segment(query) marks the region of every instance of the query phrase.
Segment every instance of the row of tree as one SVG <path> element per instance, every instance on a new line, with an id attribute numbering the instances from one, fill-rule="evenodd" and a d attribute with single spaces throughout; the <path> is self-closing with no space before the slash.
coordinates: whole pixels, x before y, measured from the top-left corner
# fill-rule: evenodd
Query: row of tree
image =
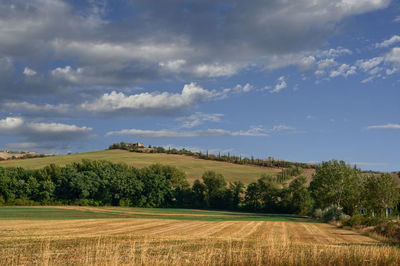
<path id="1" fill-rule="evenodd" d="M 182 148 L 184 149 L 169 148 L 167 149 L 161 146 L 151 146 L 150 144 L 148 148 L 142 148 L 135 145 L 130 145 L 129 143 L 122 142 L 118 143 L 114 143 L 109 146 L 109 149 L 118 149 L 127 150 L 133 152 L 163 153 L 168 154 L 174 154 L 190 156 L 201 159 L 210 160 L 220 161 L 238 164 L 247 165 L 253 165 L 265 167 L 273 167 L 286 168 L 291 166 L 295 167 L 308 168 L 315 168 L 316 165 L 307 163 L 296 162 L 292 162 L 281 160 L 275 159 L 271 157 L 264 159 L 257 159 L 252 156 L 251 158 L 239 156 L 231 155 L 230 153 L 224 154 L 218 153 L 218 155 L 212 154 L 207 151 L 206 153 L 199 152 L 195 152 Z"/>
<path id="2" fill-rule="evenodd" d="M 85 160 L 62 167 L 51 165 L 38 170 L 29 170 L 21 168 L 0 168 L 0 204 L 60 204 L 95 205 L 131 206 L 142 207 L 170 207 L 203 208 L 301 214 L 310 214 L 314 209 L 335 206 L 343 209 L 345 213 L 350 214 L 362 211 L 376 215 L 384 215 L 388 210 L 396 208 L 399 201 L 399 190 L 397 181 L 389 174 L 371 174 L 366 176 L 357 168 L 348 166 L 343 162 L 333 161 L 325 162 L 318 166 L 310 184 L 306 178 L 300 175 L 294 178 L 289 182 L 280 175 L 275 176 L 265 175 L 258 180 L 246 186 L 240 181 L 227 183 L 222 175 L 212 171 L 206 171 L 203 175 L 201 180 L 195 180 L 192 186 L 189 185 L 184 172 L 172 166 L 154 165 L 141 169 L 105 161 Z M 302 173 L 299 169 L 291 168 L 291 174 L 297 174 Z"/>

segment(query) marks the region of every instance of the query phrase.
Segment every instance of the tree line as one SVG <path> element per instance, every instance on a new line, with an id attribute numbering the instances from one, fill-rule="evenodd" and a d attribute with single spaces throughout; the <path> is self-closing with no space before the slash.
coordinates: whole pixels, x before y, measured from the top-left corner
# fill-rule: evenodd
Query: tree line
<path id="1" fill-rule="evenodd" d="M 359 169 L 334 160 L 325 162 L 318 166 L 310 184 L 307 179 L 301 175 L 301 169 L 292 167 L 289 171 L 293 176 L 290 181 L 278 175 L 263 175 L 256 181 L 245 186 L 241 181 L 227 182 L 222 175 L 213 171 L 205 171 L 200 181 L 196 180 L 190 185 L 184 172 L 175 167 L 157 164 L 145 168 L 139 169 L 124 164 L 105 161 L 84 160 L 61 167 L 53 164 L 37 170 L 18 168 L 0 168 L 0 205 L 45 205 L 60 204 L 104 206 L 104 205 L 142 207 L 173 207 L 217 209 L 280 213 L 287 213 L 307 215 L 317 211 L 328 213 L 335 209 L 350 215 L 362 212 L 367 215 L 383 216 L 396 209 L 399 201 L 398 183 L 390 174 L 370 175 L 364 176 Z"/>
<path id="2" fill-rule="evenodd" d="M 245 157 L 232 155 L 228 152 L 227 154 L 212 154 L 207 151 L 204 153 L 200 152 L 195 152 L 188 150 L 184 148 L 180 149 L 172 148 L 167 149 L 161 146 L 153 146 L 149 145 L 148 148 L 142 148 L 135 145 L 129 143 L 121 142 L 119 143 L 114 143 L 109 146 L 109 149 L 120 149 L 129 151 L 134 152 L 157 153 L 173 154 L 190 156 L 201 159 L 219 161 L 245 165 L 252 165 L 264 167 L 273 167 L 286 168 L 292 166 L 304 168 L 315 168 L 314 164 L 305 163 L 297 162 L 292 162 L 281 160 L 275 159 L 271 157 L 266 159 L 257 159 L 252 156 L 251 158 Z"/>

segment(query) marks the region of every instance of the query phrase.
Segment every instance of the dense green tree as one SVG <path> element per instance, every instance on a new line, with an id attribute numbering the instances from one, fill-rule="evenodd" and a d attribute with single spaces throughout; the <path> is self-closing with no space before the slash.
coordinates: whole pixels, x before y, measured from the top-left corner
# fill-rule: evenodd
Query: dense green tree
<path id="1" fill-rule="evenodd" d="M 193 200 L 194 206 L 202 208 L 206 207 L 206 203 L 205 198 L 207 189 L 206 185 L 201 182 L 200 180 L 196 179 L 193 184 L 192 188 L 194 201 Z"/>
<path id="2" fill-rule="evenodd" d="M 205 202 L 207 207 L 216 208 L 222 208 L 223 206 L 230 205 L 229 203 L 223 201 L 225 200 L 223 199 L 230 195 L 227 195 L 227 190 L 226 186 L 227 184 L 222 174 L 219 174 L 214 171 L 207 171 L 203 174 L 202 178 L 204 183 L 206 187 L 206 191 Z"/>
<path id="3" fill-rule="evenodd" d="M 236 209 L 240 208 L 239 207 L 239 205 L 242 201 L 242 195 L 244 191 L 244 184 L 240 181 L 236 181 L 234 182 L 229 184 L 229 191 L 231 192 L 232 196 L 232 204 L 231 208 Z"/>
<path id="4" fill-rule="evenodd" d="M 364 196 L 368 207 L 373 211 L 377 213 L 385 212 L 386 218 L 388 215 L 388 208 L 394 208 L 399 201 L 399 191 L 398 184 L 390 174 L 383 174 L 379 175 L 371 174 L 365 178 L 364 185 Z"/>
<path id="5" fill-rule="evenodd" d="M 315 203 L 317 208 L 324 208 L 333 205 L 344 208 L 344 212 L 352 214 L 360 205 L 360 201 L 362 189 L 361 184 L 361 171 L 355 167 L 348 166 L 344 161 L 331 160 L 333 161 L 324 162 L 319 166 L 317 168 L 310 186 Z"/>
<path id="6" fill-rule="evenodd" d="M 301 214 L 305 215 L 310 213 L 312 211 L 313 205 L 313 200 L 307 186 L 307 180 L 304 176 L 300 176 L 291 181 L 291 182 L 289 186 L 290 198 L 290 209 L 291 213 Z"/>

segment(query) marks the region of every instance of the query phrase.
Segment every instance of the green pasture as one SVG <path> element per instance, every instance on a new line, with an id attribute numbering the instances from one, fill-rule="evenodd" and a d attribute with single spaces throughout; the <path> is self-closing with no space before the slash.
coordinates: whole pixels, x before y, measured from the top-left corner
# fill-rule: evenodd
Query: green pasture
<path id="1" fill-rule="evenodd" d="M 128 218 L 132 219 L 136 218 L 145 219 L 163 219 L 186 220 L 211 221 L 273 221 L 310 222 L 312 221 L 304 217 L 292 215 L 234 212 L 222 211 L 208 211 L 188 209 L 168 209 L 146 208 L 132 208 L 110 207 L 91 207 L 85 208 L 75 207 L 34 207 L 0 207 L 0 220 L 58 220 L 81 219 L 103 219 Z"/>

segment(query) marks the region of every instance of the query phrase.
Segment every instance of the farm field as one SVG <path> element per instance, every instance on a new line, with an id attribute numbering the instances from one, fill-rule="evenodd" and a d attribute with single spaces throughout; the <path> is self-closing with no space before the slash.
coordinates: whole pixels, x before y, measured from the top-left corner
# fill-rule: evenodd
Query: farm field
<path id="1" fill-rule="evenodd" d="M 354 232 L 337 228 L 328 224 L 313 222 L 304 217 L 226 212 L 170 209 L 146 209 L 107 207 L 103 208 L 85 207 L 0 207 L 0 265 L 26 264 L 63 265 L 67 264 L 112 265 L 119 264 L 166 265 L 264 265 L 268 264 L 283 265 L 398 265 L 400 261 L 400 250 Z"/>
<path id="2" fill-rule="evenodd" d="M 26 159 L 22 160 L 0 161 L 0 166 L 5 167 L 20 167 L 34 169 L 41 168 L 53 163 L 61 166 L 84 159 L 101 160 L 108 160 L 114 162 L 120 162 L 140 168 L 148 166 L 152 164 L 159 163 L 167 165 L 173 165 L 186 172 L 187 176 L 189 182 L 193 182 L 195 179 L 199 179 L 206 170 L 214 170 L 224 175 L 226 181 L 241 181 L 246 184 L 256 181 L 263 173 L 277 173 L 282 170 L 278 168 L 269 168 L 253 166 L 232 164 L 230 163 L 199 159 L 183 155 L 161 154 L 140 153 L 130 152 L 122 150 L 105 150 L 103 151 L 98 151 L 60 156 L 56 156 L 41 158 Z M 306 169 L 304 175 L 311 177 L 313 169 Z"/>

